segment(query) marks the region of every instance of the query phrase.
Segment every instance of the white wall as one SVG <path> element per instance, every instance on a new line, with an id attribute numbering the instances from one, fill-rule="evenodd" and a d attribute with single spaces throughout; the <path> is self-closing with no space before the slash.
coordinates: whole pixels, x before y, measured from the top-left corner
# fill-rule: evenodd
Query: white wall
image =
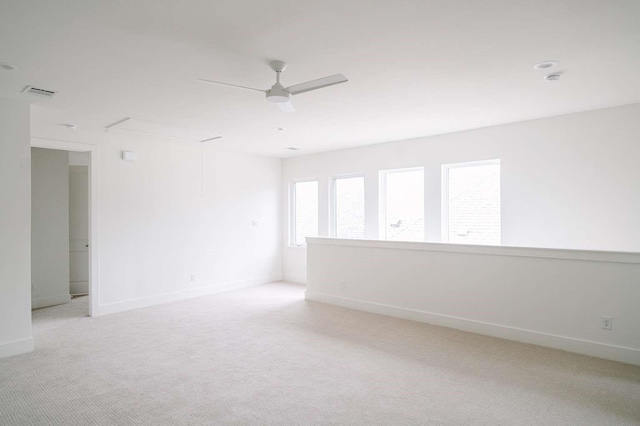
<path id="1" fill-rule="evenodd" d="M 51 144 L 38 136 L 45 133 L 51 139 L 97 145 L 97 213 L 92 215 L 99 229 L 98 260 L 98 304 L 93 315 L 99 315 L 281 279 L 281 160 L 242 154 L 222 149 L 212 142 L 201 147 L 200 143 L 179 141 L 116 131 L 106 133 L 80 130 L 72 133 L 56 133 L 58 129 L 36 128 L 35 145 Z M 135 151 L 138 157 L 136 162 L 123 161 L 120 154 L 124 150 Z"/>
<path id="2" fill-rule="evenodd" d="M 31 144 L 37 147 L 86 147 L 98 161 L 91 164 L 92 196 L 91 225 L 99 235 L 94 269 L 98 291 L 94 316 L 281 279 L 281 160 L 240 154 L 210 144 L 203 147 L 198 143 L 179 143 L 148 136 L 123 135 L 116 132 L 86 131 L 63 133 L 57 125 L 34 128 Z M 31 206 L 30 109 L 26 104 L 0 99 L 0 226 L 0 261 L 0 358 L 33 350 L 31 330 L 31 264 L 30 260 Z M 132 150 L 138 153 L 138 162 L 124 162 L 121 158 L 121 150 Z"/>
<path id="3" fill-rule="evenodd" d="M 30 231 L 31 227 L 30 200 L 31 169 L 29 135 L 29 105 L 0 98 L 0 267 L 0 357 L 13 355 L 33 350 L 33 343 L 31 331 L 30 272 Z"/>
<path id="4" fill-rule="evenodd" d="M 445 244 L 325 239 L 310 239 L 307 299 L 516 340 L 640 365 L 640 313 L 637 302 L 640 298 L 640 254 L 459 245 Z M 613 317 L 612 330 L 602 330 L 602 315 Z"/>
<path id="5" fill-rule="evenodd" d="M 427 241 L 440 241 L 441 164 L 494 159 L 501 159 L 502 223 L 502 244 L 514 246 L 640 251 L 640 227 L 636 226 L 640 213 L 640 192 L 636 189 L 640 178 L 640 151 L 638 147 L 640 131 L 640 104 L 498 126 L 457 133 L 290 158 L 283 161 L 283 223 L 288 224 L 288 185 L 292 180 L 318 178 L 320 187 L 320 236 L 329 236 L 329 181 L 331 176 L 352 173 L 365 173 L 367 229 L 367 238 L 376 239 L 378 235 L 378 170 L 422 166 L 425 171 L 425 224 Z M 288 230 L 285 225 L 283 232 L 284 278 L 302 282 L 306 274 L 305 248 L 288 247 Z"/>
<path id="6" fill-rule="evenodd" d="M 31 262 L 32 308 L 38 308 L 66 303 L 70 300 L 69 287 L 69 160 L 67 151 L 32 148 L 31 157 L 31 210 Z"/>
<path id="7" fill-rule="evenodd" d="M 100 296 L 101 312 L 110 312 L 163 300 L 162 295 L 177 293 L 197 295 L 201 289 L 226 285 L 239 286 L 279 279 L 281 275 L 280 240 L 280 161 L 222 151 L 209 144 L 204 147 L 204 181 L 201 181 L 201 152 L 199 144 L 152 141 L 118 136 L 101 146 L 100 237 Z M 126 162 L 121 159 L 121 150 L 132 150 L 138 153 L 138 162 Z M 251 226 L 254 220 L 259 226 Z"/>
<path id="8" fill-rule="evenodd" d="M 69 151 L 69 166 L 90 166 L 90 153 L 86 152 L 81 152 Z"/>
<path id="9" fill-rule="evenodd" d="M 101 146 L 100 237 L 101 312 L 109 312 L 161 300 L 163 295 L 174 293 L 199 294 L 202 287 L 240 286 L 281 279 L 280 235 L 280 160 L 238 154 L 218 149 L 212 144 L 204 146 L 204 180 L 201 181 L 201 152 L 199 144 L 152 141 L 118 136 Z M 138 153 L 138 162 L 125 162 L 120 157 L 122 150 L 132 150 Z"/>

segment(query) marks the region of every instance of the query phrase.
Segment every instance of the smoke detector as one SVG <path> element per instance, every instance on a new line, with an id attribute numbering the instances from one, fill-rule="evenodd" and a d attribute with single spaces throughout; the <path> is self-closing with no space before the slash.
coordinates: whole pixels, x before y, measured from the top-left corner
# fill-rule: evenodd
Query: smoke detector
<path id="1" fill-rule="evenodd" d="M 55 96 L 58 92 L 46 89 L 39 88 L 32 86 L 26 86 L 22 91 L 22 93 L 24 93 L 38 96 L 43 97 L 51 98 Z"/>

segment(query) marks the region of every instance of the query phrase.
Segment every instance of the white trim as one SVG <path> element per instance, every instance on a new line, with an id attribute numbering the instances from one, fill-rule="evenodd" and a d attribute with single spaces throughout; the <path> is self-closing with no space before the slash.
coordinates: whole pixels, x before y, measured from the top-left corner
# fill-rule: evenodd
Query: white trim
<path id="1" fill-rule="evenodd" d="M 330 177 L 329 188 L 330 197 L 329 202 L 329 217 L 330 225 L 329 234 L 334 237 L 337 237 L 337 214 L 336 181 L 342 179 L 362 178 L 363 182 L 363 198 L 364 204 L 363 207 L 365 210 L 364 220 L 365 234 L 366 236 L 366 199 L 364 199 L 366 195 L 366 182 L 364 173 L 355 173 L 351 174 L 335 175 Z"/>
<path id="2" fill-rule="evenodd" d="M 450 169 L 449 165 L 441 165 L 441 186 L 440 190 L 441 196 L 441 230 L 440 241 L 448 244 L 449 240 L 449 170 Z"/>
<path id="3" fill-rule="evenodd" d="M 390 241 L 380 240 L 357 240 L 316 237 L 306 239 L 308 244 L 321 245 L 361 247 L 366 248 L 394 249 L 460 253 L 524 257 L 604 262 L 640 264 L 640 253 L 634 252 L 599 251 L 587 250 L 542 248 L 483 245 L 419 242 Z"/>
<path id="4" fill-rule="evenodd" d="M 31 308 L 36 309 L 44 307 L 53 306 L 68 303 L 71 299 L 70 294 L 63 294 L 63 295 L 43 297 L 37 298 L 32 298 L 31 303 Z"/>
<path id="5" fill-rule="evenodd" d="M 469 332 L 532 344 L 631 364 L 640 365 L 640 350 L 551 334 L 462 318 L 382 304 L 318 293 L 307 290 L 305 294 L 306 300 L 330 304 L 352 309 L 425 323 L 452 328 Z"/>
<path id="6" fill-rule="evenodd" d="M 465 162 L 443 164 L 442 167 L 452 168 L 465 167 L 469 167 L 500 164 L 500 159 L 497 158 L 495 159 L 482 160 Z"/>
<path id="7" fill-rule="evenodd" d="M 289 224 L 288 228 L 289 230 L 288 243 L 289 247 L 300 248 L 306 247 L 306 244 L 296 244 L 296 228 L 295 224 L 296 220 L 296 184 L 301 183 L 316 182 L 317 186 L 318 213 L 318 228 L 315 234 L 319 234 L 319 205 L 320 207 L 319 198 L 319 179 L 315 178 L 308 178 L 306 179 L 301 179 L 291 180 L 289 184 Z"/>
<path id="8" fill-rule="evenodd" d="M 89 247 L 88 253 L 89 259 L 89 316 L 97 316 L 99 311 L 100 302 L 99 269 L 99 171 L 99 147 L 96 145 L 32 137 L 31 140 L 31 147 L 43 148 L 90 153 L 89 168 Z"/>
<path id="9" fill-rule="evenodd" d="M 281 281 L 282 275 L 270 275 L 246 280 L 238 281 L 215 285 L 166 293 L 148 297 L 133 299 L 101 305 L 99 308 L 99 314 L 103 315 L 116 313 L 136 309 L 187 299 L 207 295 L 249 287 L 256 286 L 272 282 Z"/>
<path id="10" fill-rule="evenodd" d="M 379 186 L 378 213 L 378 237 L 382 240 L 386 240 L 386 208 L 387 176 L 392 173 L 396 173 L 416 171 L 421 171 L 423 175 L 423 195 L 422 193 L 423 201 L 423 240 L 426 240 L 426 222 L 425 199 L 426 201 L 425 191 L 427 186 L 424 182 L 425 176 L 425 166 L 416 166 L 414 167 L 410 167 L 393 169 L 379 170 L 378 172 L 379 178 L 378 182 Z"/>
<path id="11" fill-rule="evenodd" d="M 496 165 L 501 166 L 501 159 L 492 159 L 490 160 L 484 160 L 468 162 L 445 164 L 441 165 L 441 242 L 445 243 L 449 243 L 449 173 L 450 169 L 455 168 L 480 166 L 491 165 Z M 500 237 L 501 239 L 502 232 L 500 232 Z"/>
<path id="12" fill-rule="evenodd" d="M 82 152 L 92 152 L 97 150 L 97 145 L 92 144 L 51 139 L 36 137 L 31 136 L 31 147 L 52 149 L 69 151 Z"/>
<path id="13" fill-rule="evenodd" d="M 3 343 L 0 344 L 0 358 L 4 358 L 12 356 L 26 353 L 34 351 L 34 341 L 32 337 L 25 338 L 16 340 Z"/>

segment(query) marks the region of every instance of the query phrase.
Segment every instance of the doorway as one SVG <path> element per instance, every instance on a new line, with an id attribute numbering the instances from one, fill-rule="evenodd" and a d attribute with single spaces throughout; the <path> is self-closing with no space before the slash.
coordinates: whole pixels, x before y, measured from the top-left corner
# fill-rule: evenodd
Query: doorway
<path id="1" fill-rule="evenodd" d="M 32 139 L 32 307 L 38 309 L 33 315 L 35 332 L 36 322 L 46 318 L 69 319 L 80 316 L 98 316 L 99 302 L 97 264 L 98 260 L 97 203 L 97 147 L 93 145 L 36 138 Z M 66 160 L 66 195 L 60 192 L 65 185 L 59 182 L 54 189 L 55 179 L 35 175 L 34 161 L 43 161 L 42 154 L 46 157 L 57 157 L 57 166 L 46 167 L 47 169 L 58 168 L 57 175 L 62 182 L 62 162 Z M 66 210 L 57 215 L 42 211 L 42 200 L 39 208 L 37 199 L 37 191 L 43 192 L 43 188 L 37 189 L 36 185 L 41 185 L 45 182 L 44 192 L 50 193 L 44 199 L 44 207 L 57 206 L 62 208 L 66 202 Z M 50 221 L 59 225 L 55 228 Z M 55 172 L 49 169 L 45 174 Z"/>
<path id="2" fill-rule="evenodd" d="M 88 211 L 88 176 L 89 154 L 86 153 L 31 147 L 31 281 L 32 321 L 34 335 L 41 330 L 43 325 L 59 324 L 62 317 L 67 319 L 87 317 L 89 313 L 88 298 L 89 291 L 88 262 Z"/>

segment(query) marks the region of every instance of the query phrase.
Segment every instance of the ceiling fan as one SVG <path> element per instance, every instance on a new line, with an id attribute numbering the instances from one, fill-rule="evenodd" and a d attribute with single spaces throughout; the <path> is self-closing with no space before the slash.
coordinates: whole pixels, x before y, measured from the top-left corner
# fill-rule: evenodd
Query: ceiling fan
<path id="1" fill-rule="evenodd" d="M 342 74 L 337 74 L 306 82 L 286 87 L 282 86 L 280 82 L 280 74 L 286 69 L 287 63 L 276 60 L 269 63 L 272 70 L 276 72 L 276 83 L 269 89 L 265 90 L 239 85 L 203 79 L 199 79 L 198 81 L 217 84 L 262 92 L 266 94 L 266 100 L 277 104 L 283 112 L 292 112 L 296 110 L 291 102 L 290 96 L 346 82 L 349 80 Z"/>

